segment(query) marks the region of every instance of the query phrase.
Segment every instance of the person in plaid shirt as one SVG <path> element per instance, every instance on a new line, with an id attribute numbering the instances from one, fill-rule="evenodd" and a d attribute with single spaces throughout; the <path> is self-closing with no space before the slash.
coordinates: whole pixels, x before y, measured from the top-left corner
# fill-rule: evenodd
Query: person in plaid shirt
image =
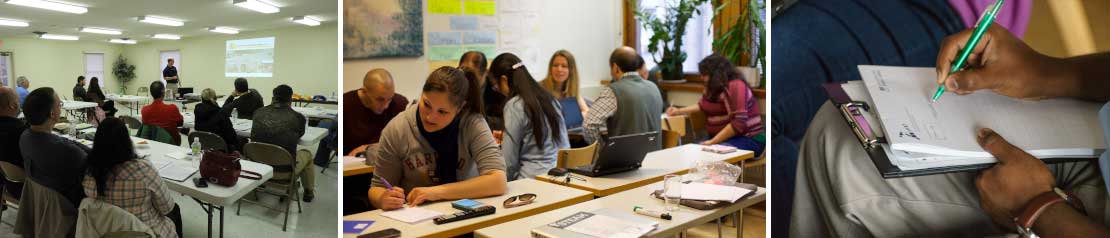
<path id="1" fill-rule="evenodd" d="M 174 202 L 157 171 L 149 160 L 141 159 L 136 155 L 127 129 L 122 121 L 116 118 L 108 118 L 100 124 L 95 135 L 94 146 L 88 157 L 87 172 L 83 181 L 84 192 L 87 197 L 101 200 L 119 207 L 133 214 L 150 227 L 160 237 L 169 238 L 181 236 L 181 220 L 179 208 Z"/>

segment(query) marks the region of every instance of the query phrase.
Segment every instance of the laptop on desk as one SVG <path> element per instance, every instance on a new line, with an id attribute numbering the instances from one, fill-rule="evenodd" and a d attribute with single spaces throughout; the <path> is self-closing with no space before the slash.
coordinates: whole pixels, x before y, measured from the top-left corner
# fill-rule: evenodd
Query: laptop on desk
<path id="1" fill-rule="evenodd" d="M 600 143 L 599 154 L 590 165 L 581 166 L 567 169 L 571 172 L 591 177 L 595 177 L 618 173 L 638 169 L 641 165 L 648 152 L 659 150 L 661 146 L 661 137 L 658 131 L 617 136 L 606 138 Z"/>

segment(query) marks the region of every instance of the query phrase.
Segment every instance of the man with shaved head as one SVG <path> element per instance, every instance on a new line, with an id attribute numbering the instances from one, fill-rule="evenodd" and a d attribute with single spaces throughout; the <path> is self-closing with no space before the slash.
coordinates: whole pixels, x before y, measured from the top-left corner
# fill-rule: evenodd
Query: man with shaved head
<path id="1" fill-rule="evenodd" d="M 19 147 L 19 140 L 21 135 L 28 127 L 25 122 L 16 118 L 20 113 L 20 106 L 18 94 L 15 90 L 8 88 L 0 88 L 0 150 L 3 154 L 0 157 L 0 161 L 7 162 L 21 168 L 23 167 L 23 159 L 21 151 Z M 11 194 L 17 197 L 21 195 L 22 183 L 12 183 L 4 180 L 0 180 L 0 184 L 5 185 L 5 190 L 13 192 Z M 20 79 L 25 80 L 22 76 Z"/>
<path id="2" fill-rule="evenodd" d="M 643 79 L 639 71 L 642 66 L 643 59 L 635 50 L 629 47 L 622 47 L 617 49 L 611 54 L 609 63 L 613 80 L 608 86 L 602 89 L 599 97 L 586 115 L 583 126 L 585 131 L 585 138 L 588 143 L 592 143 L 600 138 L 601 131 L 606 130 L 609 137 L 660 131 L 663 108 L 663 101 L 657 86 L 653 83 Z"/>
<path id="3" fill-rule="evenodd" d="M 377 144 L 382 130 L 391 119 L 404 110 L 409 101 L 404 96 L 395 93 L 395 85 L 391 74 L 385 69 L 378 68 L 368 71 L 364 77 L 362 88 L 343 94 L 344 107 L 343 111 L 344 123 L 344 140 L 343 147 L 344 153 L 353 156 L 361 154 L 369 144 Z"/>

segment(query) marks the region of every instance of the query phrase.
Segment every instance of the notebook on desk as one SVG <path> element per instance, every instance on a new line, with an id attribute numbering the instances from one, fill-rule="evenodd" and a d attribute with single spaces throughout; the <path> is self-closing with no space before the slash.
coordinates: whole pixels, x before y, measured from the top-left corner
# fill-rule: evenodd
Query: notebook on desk
<path id="1" fill-rule="evenodd" d="M 876 66 L 859 66 L 863 81 L 826 84 L 825 88 L 832 102 L 839 110 L 883 176 L 889 178 L 978 170 L 987 168 L 997 162 L 991 155 L 980 148 L 976 141 L 975 134 L 979 128 L 991 128 L 1018 147 L 1047 162 L 1058 162 L 1097 157 L 1105 148 L 1100 126 L 1097 120 L 1098 104 L 1070 99 L 1054 99 L 1038 101 L 1022 101 L 986 91 L 979 91 L 969 95 L 944 97 L 937 103 L 931 103 L 931 94 L 936 87 L 936 73 L 934 68 L 923 68 Z"/>

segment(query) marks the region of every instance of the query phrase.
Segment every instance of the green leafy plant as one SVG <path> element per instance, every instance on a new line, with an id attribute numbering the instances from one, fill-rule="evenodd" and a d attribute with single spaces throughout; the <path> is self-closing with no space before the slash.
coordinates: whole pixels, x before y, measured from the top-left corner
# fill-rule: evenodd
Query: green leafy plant
<path id="1" fill-rule="evenodd" d="M 749 64 L 757 69 L 761 78 L 760 82 L 766 81 L 763 78 L 766 72 L 766 63 L 765 58 L 766 54 L 763 49 L 766 39 L 765 22 L 761 13 L 764 8 L 765 2 L 761 0 L 749 0 L 747 6 L 740 15 L 732 19 L 726 20 L 736 22 L 729 28 L 721 31 L 714 39 L 713 45 L 717 52 L 728 58 L 733 62 L 737 64 L 744 62 L 742 57 L 747 53 L 751 60 Z M 720 12 L 724 8 L 729 7 L 730 3 L 723 3 L 715 9 L 715 13 Z M 722 16 L 716 13 L 714 19 L 715 22 Z"/>
<path id="2" fill-rule="evenodd" d="M 126 92 L 126 87 L 127 83 L 136 77 L 134 70 L 135 70 L 135 66 L 128 63 L 126 58 L 121 54 L 117 58 L 113 64 L 113 68 L 112 73 L 120 83 L 120 92 L 121 94 Z"/>
<path id="3" fill-rule="evenodd" d="M 682 50 L 683 40 L 687 23 L 693 16 L 700 13 L 699 6 L 708 2 L 708 0 L 679 0 L 675 1 L 668 1 L 663 8 L 662 14 L 656 14 L 655 9 L 635 9 L 635 18 L 653 33 L 649 40 L 648 51 L 652 53 L 652 58 L 657 64 L 664 80 L 673 81 L 681 81 L 683 77 L 683 63 L 688 55 Z M 630 0 L 631 6 L 639 6 L 638 1 Z M 656 58 L 661 54 L 661 58 Z"/>

